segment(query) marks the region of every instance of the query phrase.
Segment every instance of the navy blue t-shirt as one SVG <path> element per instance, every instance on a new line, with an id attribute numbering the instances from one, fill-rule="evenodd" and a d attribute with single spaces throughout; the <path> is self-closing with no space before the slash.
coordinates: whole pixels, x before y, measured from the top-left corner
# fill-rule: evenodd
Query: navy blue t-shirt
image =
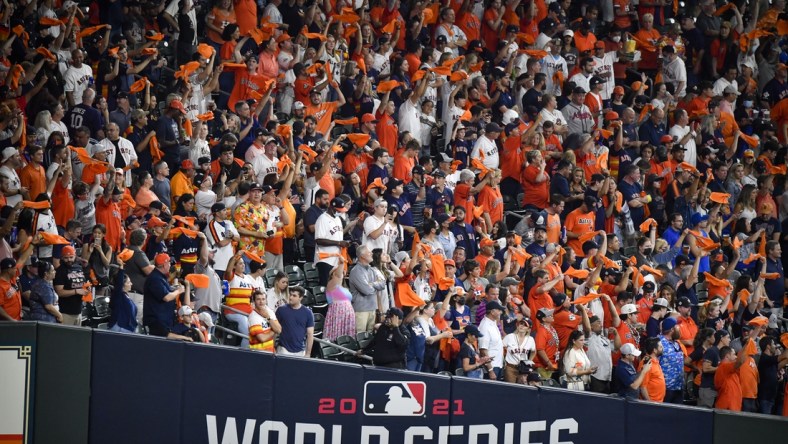
<path id="1" fill-rule="evenodd" d="M 619 382 L 620 386 L 619 394 L 629 400 L 638 400 L 638 389 L 631 389 L 631 385 L 637 378 L 637 373 L 634 367 L 630 364 L 621 360 L 615 369 L 616 374 L 616 378 Z"/>
<path id="2" fill-rule="evenodd" d="M 623 197 L 624 202 L 628 202 L 633 199 L 640 198 L 640 194 L 643 190 L 640 183 L 629 184 L 629 183 L 623 180 L 619 182 L 618 188 Z M 644 220 L 645 214 L 643 206 L 636 208 L 629 206 L 631 219 L 635 227 L 638 227 Z"/>
<path id="3" fill-rule="evenodd" d="M 303 305 L 296 310 L 289 305 L 282 305 L 276 311 L 276 316 L 282 327 L 282 332 L 279 337 L 279 344 L 289 352 L 294 353 L 306 350 L 306 330 L 311 327 L 314 327 L 314 316 L 310 309 Z"/>

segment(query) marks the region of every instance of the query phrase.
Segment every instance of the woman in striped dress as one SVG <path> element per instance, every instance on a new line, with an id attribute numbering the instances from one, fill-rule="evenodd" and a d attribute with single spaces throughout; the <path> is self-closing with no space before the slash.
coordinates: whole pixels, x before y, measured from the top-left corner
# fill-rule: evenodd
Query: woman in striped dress
<path id="1" fill-rule="evenodd" d="M 352 296 L 348 289 L 344 288 L 342 284 L 345 272 L 345 260 L 340 256 L 337 266 L 330 272 L 329 279 L 326 289 L 326 295 L 329 305 L 324 328 L 325 336 L 328 340 L 335 341 L 337 337 L 345 335 L 354 336 L 356 332 L 355 313 L 351 304 Z"/>

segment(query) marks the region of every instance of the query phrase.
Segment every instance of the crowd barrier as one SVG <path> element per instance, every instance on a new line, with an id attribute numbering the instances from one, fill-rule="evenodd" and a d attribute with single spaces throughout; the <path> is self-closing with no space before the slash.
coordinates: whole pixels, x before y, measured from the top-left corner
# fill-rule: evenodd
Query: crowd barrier
<path id="1" fill-rule="evenodd" d="M 697 444 L 720 444 L 748 442 L 780 442 L 788 433 L 788 419 L 640 402 L 628 402 L 620 398 L 548 388 L 536 388 L 462 378 L 389 370 L 354 364 L 287 357 L 201 344 L 189 344 L 142 336 L 35 323 L 0 324 L 0 442 L 29 443 L 198 443 L 221 444 L 283 443 L 588 443 L 681 442 Z"/>

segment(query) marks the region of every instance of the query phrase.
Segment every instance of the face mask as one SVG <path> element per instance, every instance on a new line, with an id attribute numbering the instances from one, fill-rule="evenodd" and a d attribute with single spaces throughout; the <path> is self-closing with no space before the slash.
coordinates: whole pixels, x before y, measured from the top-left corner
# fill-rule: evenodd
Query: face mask
<path id="1" fill-rule="evenodd" d="M 456 303 L 460 305 L 464 305 L 465 303 L 465 298 L 464 298 L 461 297 L 456 299 Z"/>
<path id="2" fill-rule="evenodd" d="M 611 37 L 611 39 L 613 42 L 620 42 L 621 38 L 620 36 L 615 36 Z"/>
<path id="3" fill-rule="evenodd" d="M 643 252 L 644 256 L 648 256 L 652 254 L 653 250 L 653 248 L 646 248 Z"/>
<path id="4" fill-rule="evenodd" d="M 753 101 L 744 101 L 743 103 L 746 109 L 747 108 L 752 108 L 753 106 Z"/>

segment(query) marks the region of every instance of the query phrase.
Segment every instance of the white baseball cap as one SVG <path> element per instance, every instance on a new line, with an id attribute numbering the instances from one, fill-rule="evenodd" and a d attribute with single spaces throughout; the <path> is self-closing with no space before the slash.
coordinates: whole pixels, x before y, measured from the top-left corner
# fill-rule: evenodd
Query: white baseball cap
<path id="1" fill-rule="evenodd" d="M 182 305 L 178 311 L 178 316 L 188 316 L 192 315 L 192 308 L 187 305 Z"/>
<path id="2" fill-rule="evenodd" d="M 626 315 L 639 312 L 638 311 L 638 307 L 634 304 L 625 304 L 621 309 L 620 314 L 622 315 Z"/>
<path id="3" fill-rule="evenodd" d="M 641 351 L 636 348 L 633 344 L 629 343 L 622 345 L 620 349 L 621 354 L 624 355 L 632 355 L 636 357 L 640 356 L 641 355 Z"/>

